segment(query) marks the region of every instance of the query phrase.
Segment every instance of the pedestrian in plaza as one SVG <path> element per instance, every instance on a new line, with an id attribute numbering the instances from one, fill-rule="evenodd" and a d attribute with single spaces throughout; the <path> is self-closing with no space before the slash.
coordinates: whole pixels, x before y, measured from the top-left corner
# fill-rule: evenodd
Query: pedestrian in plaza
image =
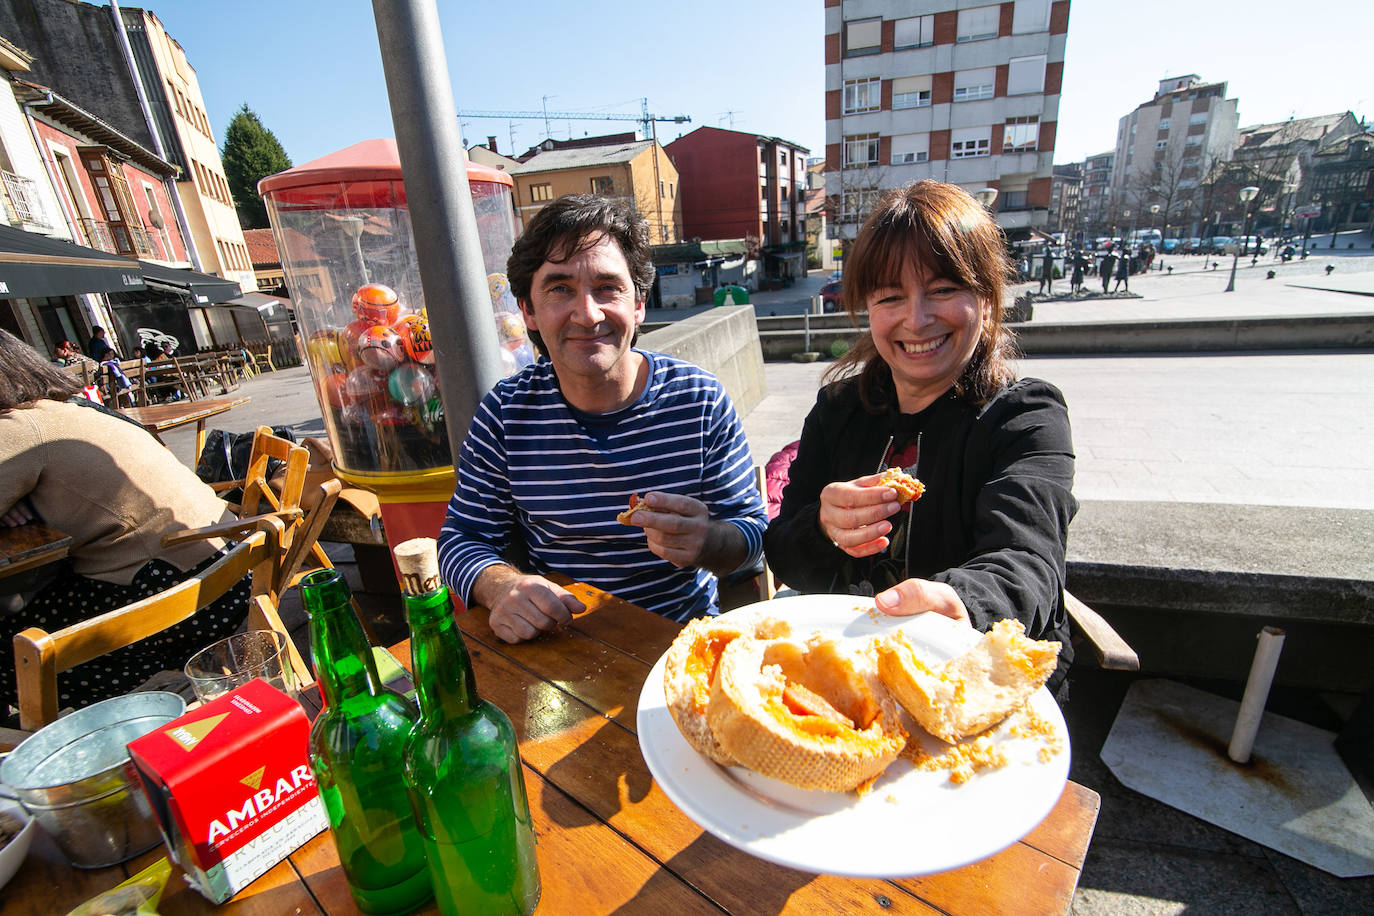
<path id="1" fill-rule="evenodd" d="M 566 624 L 584 605 L 548 576 L 560 572 L 678 621 L 719 613 L 717 577 L 750 571 L 760 563 L 767 513 L 753 476 L 753 462 L 739 417 L 721 383 L 709 373 L 680 359 L 634 347 L 655 275 L 644 217 L 610 198 L 581 195 L 560 198 L 536 213 L 513 248 L 506 267 L 510 285 L 541 359 L 499 383 L 481 400 L 458 457 L 456 489 L 439 536 L 439 560 L 446 583 L 466 604 L 489 607 L 492 630 L 505 642 L 521 642 Z M 506 559 L 513 544 L 523 545 L 529 562 L 518 566 Z M 644 495 L 627 511 L 627 498 Z"/>
<path id="2" fill-rule="evenodd" d="M 898 617 L 933 612 L 985 632 L 1001 619 L 1020 619 L 1031 638 L 1061 641 L 1060 665 L 1048 683 L 1053 693 L 1073 661 L 1063 594 L 1067 531 L 1078 504 L 1072 494 L 1074 459 L 1068 413 L 1061 392 L 1046 381 L 1015 377 L 1010 336 L 1003 323 L 1005 282 L 1010 268 L 999 228 L 984 207 L 958 186 L 926 179 L 890 193 L 876 206 L 855 240 L 846 270 L 845 307 L 851 317 L 868 316 L 868 328 L 830 371 L 804 426 L 778 514 L 764 535 L 768 560 L 780 581 L 802 592 L 874 595 L 878 612 Z M 884 468 L 903 468 L 927 485 L 921 499 L 899 506 L 895 491 L 879 481 Z"/>
<path id="3" fill-rule="evenodd" d="M 163 535 L 235 519 L 235 515 L 218 495 L 139 424 L 80 396 L 81 384 L 8 332 L 0 333 L 0 469 L 0 524 L 15 527 L 39 520 L 72 537 L 67 560 L 44 569 L 49 577 L 33 586 L 35 593 L 19 609 L 0 617 L 0 711 L 17 701 L 12 636 L 32 625 L 54 631 L 149 597 L 206 568 L 223 555 L 223 540 L 194 541 L 172 547 L 163 547 Z M 58 675 L 59 706 L 79 706 L 128 692 L 158 672 L 180 666 L 193 652 L 234 632 L 247 616 L 250 582 L 247 577 L 214 604 L 152 638 L 99 657 Z"/>
<path id="4" fill-rule="evenodd" d="M 1080 292 L 1083 284 L 1084 276 L 1085 259 L 1081 252 L 1075 252 L 1073 258 L 1073 271 L 1071 281 L 1071 291 L 1074 295 Z"/>
<path id="5" fill-rule="evenodd" d="M 1110 292 L 1108 288 L 1112 277 L 1116 258 L 1111 247 L 1108 247 L 1100 263 L 1099 269 L 1099 273 L 1102 283 L 1102 291 L 1104 295 Z"/>
<path id="6" fill-rule="evenodd" d="M 1052 290 L 1054 263 L 1054 258 L 1051 250 L 1047 245 L 1041 264 L 1040 286 L 1038 291 L 1052 295 Z"/>
<path id="7" fill-rule="evenodd" d="M 1129 291 L 1129 276 L 1131 264 L 1131 258 L 1128 251 L 1123 251 L 1116 265 L 1116 284 L 1113 289 L 1113 293 L 1119 291 L 1124 284 L 1128 293 Z"/>

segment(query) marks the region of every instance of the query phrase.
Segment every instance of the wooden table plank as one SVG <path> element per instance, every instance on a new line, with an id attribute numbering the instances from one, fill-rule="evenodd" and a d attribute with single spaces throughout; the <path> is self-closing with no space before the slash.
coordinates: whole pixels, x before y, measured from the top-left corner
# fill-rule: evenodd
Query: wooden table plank
<path id="1" fill-rule="evenodd" d="M 194 401 L 182 401 L 138 407 L 123 408 L 122 412 L 142 425 L 161 442 L 160 432 L 193 422 L 196 422 L 196 443 L 194 455 L 198 458 L 204 448 L 206 436 L 204 420 L 251 401 L 249 396 L 239 395 L 219 398 L 207 398 Z"/>
<path id="2" fill-rule="evenodd" d="M 37 521 L 18 526 L 0 526 L 0 578 L 8 576 L 58 560 L 67 555 L 72 541 L 71 535 Z"/>

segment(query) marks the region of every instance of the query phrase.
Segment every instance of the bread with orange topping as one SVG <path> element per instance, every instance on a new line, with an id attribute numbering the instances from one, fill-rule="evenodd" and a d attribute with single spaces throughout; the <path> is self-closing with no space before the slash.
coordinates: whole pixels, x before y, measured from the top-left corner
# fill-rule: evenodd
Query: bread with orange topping
<path id="1" fill-rule="evenodd" d="M 624 525 L 631 525 L 633 516 L 640 510 L 650 508 L 646 500 L 635 493 L 630 496 L 628 502 L 628 508 L 620 512 L 616 517 L 618 522 Z"/>
<path id="2" fill-rule="evenodd" d="M 897 630 L 876 644 L 879 677 L 900 703 L 922 728 L 940 739 L 952 743 L 992 727 L 1020 707 L 1045 683 L 1056 667 L 1060 646 L 1058 641 L 1039 641 L 1025 637 L 1023 625 L 1013 618 L 998 621 L 972 648 L 940 665 L 932 665 L 919 656 L 901 632 Z"/>
<path id="3" fill-rule="evenodd" d="M 899 505 L 919 499 L 923 494 L 925 487 L 921 481 L 913 477 L 901 468 L 888 468 L 882 472 L 877 485 L 891 487 L 896 491 Z"/>
<path id="4" fill-rule="evenodd" d="M 717 674 L 712 683 L 707 719 L 712 735 L 729 757 L 761 774 L 803 789 L 842 792 L 864 788 L 879 776 L 904 748 L 906 737 L 895 702 L 877 680 L 873 659 L 835 639 L 817 634 L 806 640 L 742 638 L 730 642 L 721 654 Z"/>

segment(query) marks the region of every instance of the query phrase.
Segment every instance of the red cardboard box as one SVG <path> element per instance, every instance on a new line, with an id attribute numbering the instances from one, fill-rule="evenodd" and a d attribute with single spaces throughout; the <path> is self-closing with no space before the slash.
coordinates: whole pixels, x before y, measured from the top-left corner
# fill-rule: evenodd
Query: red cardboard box
<path id="1" fill-rule="evenodd" d="M 215 903 L 224 902 L 328 826 L 308 760 L 309 722 L 300 704 L 262 680 L 255 680 L 131 742 L 127 747 L 160 825 L 168 850 L 198 891 Z"/>

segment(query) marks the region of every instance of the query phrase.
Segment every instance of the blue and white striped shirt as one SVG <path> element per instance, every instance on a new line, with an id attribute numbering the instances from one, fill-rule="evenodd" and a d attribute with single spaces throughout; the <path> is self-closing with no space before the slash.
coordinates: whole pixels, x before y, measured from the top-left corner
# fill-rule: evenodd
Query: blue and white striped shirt
<path id="1" fill-rule="evenodd" d="M 702 568 L 678 568 L 649 551 L 644 529 L 616 521 L 630 494 L 656 490 L 689 496 L 704 502 L 711 518 L 733 524 L 743 533 L 749 551 L 741 569 L 759 562 L 767 513 L 754 481 L 752 458 L 737 413 L 719 381 L 703 369 L 664 354 L 636 350 L 649 360 L 649 378 L 639 399 L 611 415 L 589 415 L 571 408 L 562 396 L 551 363 L 545 358 L 500 382 L 481 400 L 459 455 L 456 486 L 438 542 L 440 569 L 451 590 L 469 604 L 474 581 L 483 569 L 499 563 L 517 524 L 524 537 L 534 573 L 560 572 L 677 621 L 719 612 L 716 577 Z"/>

